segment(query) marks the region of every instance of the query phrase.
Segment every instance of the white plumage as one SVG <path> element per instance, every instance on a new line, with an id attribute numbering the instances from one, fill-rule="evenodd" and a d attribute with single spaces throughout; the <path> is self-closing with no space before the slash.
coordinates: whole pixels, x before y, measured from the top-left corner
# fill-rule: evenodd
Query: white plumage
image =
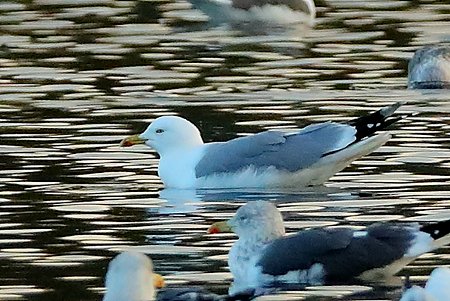
<path id="1" fill-rule="evenodd" d="M 388 141 L 391 136 L 387 133 L 374 133 L 386 126 L 385 122 L 400 105 L 398 103 L 357 120 L 354 124 L 343 124 L 331 122 L 310 125 L 293 133 L 286 133 L 278 131 L 268 131 L 223 142 L 204 143 L 198 128 L 187 120 L 176 116 L 165 116 L 155 119 L 142 134 L 131 136 L 123 140 L 121 146 L 128 146 L 144 143 L 157 151 L 160 156 L 158 173 L 165 186 L 171 188 L 243 188 L 302 187 L 322 184 L 353 161 L 372 152 Z M 377 122 L 377 126 L 368 127 L 367 121 Z"/>
<path id="2" fill-rule="evenodd" d="M 450 301 L 450 269 L 447 267 L 440 267 L 433 270 L 424 288 L 418 286 L 414 286 L 407 290 L 403 295 L 400 301 Z"/>

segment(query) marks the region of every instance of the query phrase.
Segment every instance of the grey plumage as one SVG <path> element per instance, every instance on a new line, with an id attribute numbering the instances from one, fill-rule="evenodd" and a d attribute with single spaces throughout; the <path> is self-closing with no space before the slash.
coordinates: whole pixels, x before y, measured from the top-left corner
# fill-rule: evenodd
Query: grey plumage
<path id="1" fill-rule="evenodd" d="M 210 292 L 200 287 L 190 287 L 188 288 L 165 288 L 159 290 L 157 296 L 156 301 L 245 301 L 252 300 L 254 296 L 252 292 L 240 294 L 236 295 L 237 296 L 220 295 Z"/>
<path id="2" fill-rule="evenodd" d="M 303 231 L 295 235 L 277 239 L 266 247 L 258 263 L 262 268 L 262 273 L 273 275 L 283 275 L 290 271 L 308 269 L 317 262 L 324 266 L 326 281 L 343 280 L 358 276 L 368 270 L 384 267 L 401 258 L 412 244 L 414 237 L 413 228 L 391 224 L 376 224 L 367 228 L 367 234 L 363 236 L 354 235 L 354 231 L 346 228 L 332 229 L 314 229 Z"/>
<path id="3" fill-rule="evenodd" d="M 201 288 L 169 288 L 167 289 L 162 289 L 158 291 L 157 297 L 157 301 L 222 301 L 226 297 L 208 292 Z"/>
<path id="4" fill-rule="evenodd" d="M 293 172 L 310 166 L 315 163 L 324 155 L 328 153 L 337 151 L 344 148 L 354 142 L 356 130 L 351 126 L 330 122 L 308 126 L 294 134 L 288 134 L 277 131 L 268 131 L 245 137 L 238 138 L 225 142 L 214 143 L 209 145 L 204 156 L 197 165 L 195 171 L 197 177 L 207 176 L 216 173 L 231 172 L 235 172 L 249 166 L 253 166 L 257 168 L 273 166 L 278 169 Z"/>
<path id="5" fill-rule="evenodd" d="M 282 171 L 295 172 L 310 167 L 328 155 L 336 153 L 372 135 L 402 118 L 393 115 L 402 103 L 399 102 L 351 121 L 347 124 L 328 122 L 310 125 L 300 130 L 296 133 L 286 133 L 278 131 L 267 131 L 245 137 L 236 138 L 229 141 L 208 144 L 205 153 L 195 168 L 195 174 L 197 178 L 214 174 L 236 172 L 252 166 L 257 171 L 264 170 L 270 166 Z"/>
<path id="6" fill-rule="evenodd" d="M 231 5 L 235 8 L 238 8 L 247 10 L 253 7 L 261 7 L 265 5 L 284 5 L 292 9 L 292 10 L 301 11 L 311 14 L 314 13 L 308 5 L 304 1 L 298 0 L 233 0 Z"/>
<path id="7" fill-rule="evenodd" d="M 443 45 L 439 46 L 435 45 L 427 46 L 416 51 L 413 57 L 408 64 L 408 87 L 415 89 L 435 89 L 450 88 L 450 46 Z"/>

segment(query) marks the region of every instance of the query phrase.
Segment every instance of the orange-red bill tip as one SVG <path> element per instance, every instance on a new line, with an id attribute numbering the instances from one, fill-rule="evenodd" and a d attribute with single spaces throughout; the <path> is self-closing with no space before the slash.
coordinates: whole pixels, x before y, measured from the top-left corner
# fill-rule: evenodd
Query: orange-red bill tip
<path id="1" fill-rule="evenodd" d="M 213 225 L 209 227 L 207 231 L 207 234 L 215 234 L 220 233 L 220 229 L 214 225 Z"/>
<path id="2" fill-rule="evenodd" d="M 139 144 L 143 144 L 145 143 L 145 139 L 142 139 L 139 134 L 137 134 L 125 138 L 121 141 L 120 146 L 125 147 L 133 146 L 134 145 Z"/>
<path id="3" fill-rule="evenodd" d="M 121 147 L 129 147 L 135 144 L 133 144 L 133 143 L 126 138 L 127 139 L 123 139 L 120 144 Z"/>
<path id="4" fill-rule="evenodd" d="M 224 233 L 228 232 L 232 232 L 232 230 L 231 228 L 226 221 L 220 221 L 222 222 L 217 222 L 213 224 L 208 228 L 207 233 L 209 234 Z"/>

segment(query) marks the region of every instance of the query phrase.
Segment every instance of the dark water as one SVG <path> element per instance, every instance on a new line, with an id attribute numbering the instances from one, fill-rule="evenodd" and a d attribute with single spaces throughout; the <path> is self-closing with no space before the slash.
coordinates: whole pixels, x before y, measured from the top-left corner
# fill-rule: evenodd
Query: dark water
<path id="1" fill-rule="evenodd" d="M 265 199 L 278 203 L 290 232 L 310 226 L 348 225 L 359 227 L 378 221 L 394 220 L 428 222 L 450 218 L 449 187 L 450 171 L 449 131 L 450 95 L 448 91 L 406 91 L 406 62 L 420 45 L 450 40 L 450 5 L 445 1 L 317 1 L 318 15 L 315 26 L 237 27 L 208 21 L 204 14 L 190 9 L 188 2 L 179 0 L 146 2 L 97 0 L 0 1 L 0 300 L 101 300 L 106 263 L 118 252 L 133 246 L 152 256 L 157 272 L 166 276 L 169 285 L 203 285 L 216 292 L 225 292 L 231 279 L 226 267 L 226 255 L 234 235 L 208 236 L 204 232 L 212 222 L 229 217 L 246 200 Z M 142 131 L 151 120 L 164 114 L 179 114 L 198 124 L 206 141 L 222 140 L 271 128 L 290 129 L 325 120 L 343 121 L 396 101 L 407 101 L 400 111 L 419 113 L 392 126 L 393 139 L 378 151 L 358 161 L 334 177 L 322 188 L 293 191 L 164 191 L 156 173 L 157 161 L 155 153 L 144 147 L 121 149 L 117 145 L 124 136 Z M 397 300 L 400 292 L 398 284 L 390 286 L 357 283 L 345 286 L 295 288 L 272 299 L 354 300 Z M 422 282 L 435 266 L 450 264 L 450 247 L 420 257 L 401 273 L 413 274 L 412 281 Z"/>

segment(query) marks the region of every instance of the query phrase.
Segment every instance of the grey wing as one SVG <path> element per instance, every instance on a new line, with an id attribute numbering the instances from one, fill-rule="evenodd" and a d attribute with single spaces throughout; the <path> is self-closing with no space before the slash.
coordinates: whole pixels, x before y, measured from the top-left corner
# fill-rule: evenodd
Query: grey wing
<path id="1" fill-rule="evenodd" d="M 340 281 L 358 276 L 364 272 L 372 269 L 384 267 L 405 255 L 414 238 L 411 229 L 391 224 L 377 224 L 368 228 L 366 233 L 355 235 L 355 232 L 349 229 L 317 230 L 306 235 L 301 232 L 294 236 L 275 241 L 265 249 L 259 263 L 263 267 L 263 272 L 273 275 L 282 275 L 293 270 L 307 269 L 316 263 L 323 264 L 327 280 L 336 280 Z"/>
<path id="2" fill-rule="evenodd" d="M 355 141 L 356 128 L 348 125 L 328 122 L 308 126 L 296 133 L 288 134 L 277 131 L 268 131 L 253 135 L 234 139 L 227 142 L 208 144 L 203 157 L 196 166 L 196 176 L 199 177 L 210 175 L 216 173 L 235 172 L 250 166 L 257 168 L 273 166 L 278 169 L 293 172 L 310 166 L 317 162 L 324 156 L 329 153 L 335 152 L 346 147 Z"/>
<path id="3" fill-rule="evenodd" d="M 302 11 L 306 13 L 315 13 L 315 9 L 311 1 L 295 0 L 233 0 L 232 2 L 234 8 L 246 9 L 250 9 L 252 7 L 261 7 L 265 5 L 284 5 L 294 10 Z"/>
<path id="4" fill-rule="evenodd" d="M 212 293 L 198 287 L 193 287 L 189 288 L 166 288 L 158 290 L 156 301 L 219 301 L 226 300 L 226 296 L 223 296 Z"/>
<path id="5" fill-rule="evenodd" d="M 278 239 L 267 246 L 264 250 L 257 264 L 262 267 L 262 273 L 278 276 L 285 274 L 290 271 L 309 269 L 313 264 L 317 263 L 317 258 L 328 254 L 335 251 L 347 248 L 351 241 L 353 236 L 353 231 L 350 229 L 312 229 L 297 233 L 297 234 Z"/>
<path id="6" fill-rule="evenodd" d="M 384 267 L 403 257 L 413 243 L 415 237 L 413 228 L 394 224 L 385 223 L 383 224 L 376 224 L 369 227 L 365 236 L 356 236 L 351 242 L 348 247 L 332 254 L 316 258 L 320 262 L 325 266 L 328 280 L 341 280 L 356 277 L 368 270 Z"/>

